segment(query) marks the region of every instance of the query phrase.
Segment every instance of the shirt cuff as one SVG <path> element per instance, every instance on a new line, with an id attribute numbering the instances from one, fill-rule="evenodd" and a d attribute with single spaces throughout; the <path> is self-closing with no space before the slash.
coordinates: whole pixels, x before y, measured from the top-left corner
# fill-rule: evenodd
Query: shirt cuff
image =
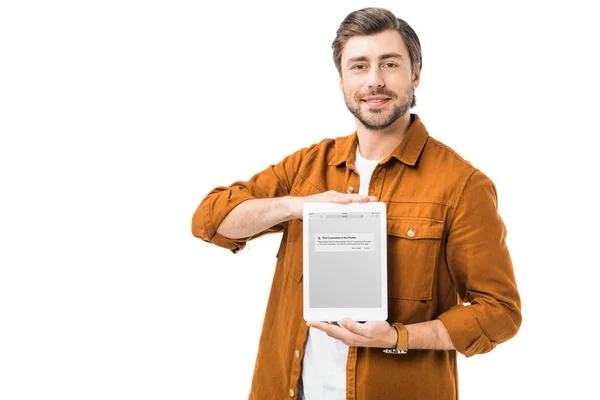
<path id="1" fill-rule="evenodd" d="M 458 305 L 441 314 L 438 318 L 445 326 L 453 343 L 456 350 L 467 357 L 488 352 L 492 350 L 496 345 L 494 342 L 490 341 L 483 331 L 473 311 L 470 306 Z"/>
<path id="2" fill-rule="evenodd" d="M 245 247 L 250 237 L 231 239 L 222 235 L 217 232 L 217 228 L 222 222 L 229 212 L 243 202 L 250 199 L 255 199 L 251 195 L 243 192 L 239 192 L 234 195 L 230 194 L 226 201 L 225 207 L 219 207 L 218 210 L 224 210 L 219 213 L 213 213 L 214 208 L 219 196 L 215 196 L 214 200 L 204 204 L 201 213 L 202 228 L 204 237 L 208 238 L 207 241 L 220 247 L 226 248 L 230 250 L 235 254 Z"/>

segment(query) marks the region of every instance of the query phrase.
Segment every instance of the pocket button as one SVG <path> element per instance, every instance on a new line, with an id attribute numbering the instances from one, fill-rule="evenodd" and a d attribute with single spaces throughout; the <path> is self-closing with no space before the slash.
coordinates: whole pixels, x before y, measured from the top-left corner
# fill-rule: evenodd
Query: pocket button
<path id="1" fill-rule="evenodd" d="M 415 231 L 413 229 L 409 229 L 407 232 L 408 237 L 412 238 L 413 237 L 415 236 Z"/>

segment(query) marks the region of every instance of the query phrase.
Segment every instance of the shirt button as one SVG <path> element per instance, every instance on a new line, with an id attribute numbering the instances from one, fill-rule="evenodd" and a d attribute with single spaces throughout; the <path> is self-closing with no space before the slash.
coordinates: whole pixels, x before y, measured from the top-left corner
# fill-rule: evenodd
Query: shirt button
<path id="1" fill-rule="evenodd" d="M 297 349 L 295 352 L 295 356 L 296 358 L 300 358 L 300 353 Z"/>
<path id="2" fill-rule="evenodd" d="M 290 397 L 294 397 L 295 393 L 293 389 L 290 389 L 289 393 Z"/>
<path id="3" fill-rule="evenodd" d="M 353 193 L 354 189 L 352 186 L 349 186 L 347 189 L 347 193 Z"/>
<path id="4" fill-rule="evenodd" d="M 408 236 L 412 238 L 413 237 L 415 236 L 415 231 L 411 229 L 409 229 L 407 233 Z"/>

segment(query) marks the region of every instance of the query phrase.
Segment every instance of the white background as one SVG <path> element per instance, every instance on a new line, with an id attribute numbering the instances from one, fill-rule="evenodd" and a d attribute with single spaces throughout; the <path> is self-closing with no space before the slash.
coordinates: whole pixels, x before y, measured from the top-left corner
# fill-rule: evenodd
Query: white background
<path id="1" fill-rule="evenodd" d="M 201 200 L 212 188 L 248 178 L 296 150 L 326 138 L 351 134 L 355 126 L 339 91 L 330 46 L 339 24 L 349 12 L 367 6 L 385 6 L 410 23 L 420 37 L 423 49 L 423 69 L 417 109 L 431 135 L 450 146 L 495 181 L 523 304 L 523 323 L 518 336 L 489 353 L 459 361 L 461 399 L 598 398 L 598 250 L 597 151 L 599 91 L 598 25 L 590 2 L 504 2 L 349 1 L 266 2 L 122 1 L 2 1 L 0 14 L 0 399 L 247 399 L 280 234 L 252 241 L 249 251 L 235 255 L 191 236 L 190 219 Z"/>

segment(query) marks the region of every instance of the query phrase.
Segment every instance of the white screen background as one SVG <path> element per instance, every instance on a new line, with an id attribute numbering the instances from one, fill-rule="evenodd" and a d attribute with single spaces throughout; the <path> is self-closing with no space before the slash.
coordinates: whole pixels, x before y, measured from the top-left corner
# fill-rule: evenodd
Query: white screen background
<path id="1" fill-rule="evenodd" d="M 381 240 L 386 238 L 381 237 L 380 213 L 364 212 L 333 213 L 321 212 L 310 216 L 309 249 L 309 268 L 310 282 L 309 301 L 310 307 L 321 308 L 376 308 L 381 307 L 382 294 L 381 257 Z M 368 250 L 352 251 L 352 245 L 343 245 L 348 251 L 319 251 L 316 242 L 320 240 L 336 243 L 360 243 L 361 234 L 374 236 Z M 364 246 L 353 246 L 358 249 Z"/>

